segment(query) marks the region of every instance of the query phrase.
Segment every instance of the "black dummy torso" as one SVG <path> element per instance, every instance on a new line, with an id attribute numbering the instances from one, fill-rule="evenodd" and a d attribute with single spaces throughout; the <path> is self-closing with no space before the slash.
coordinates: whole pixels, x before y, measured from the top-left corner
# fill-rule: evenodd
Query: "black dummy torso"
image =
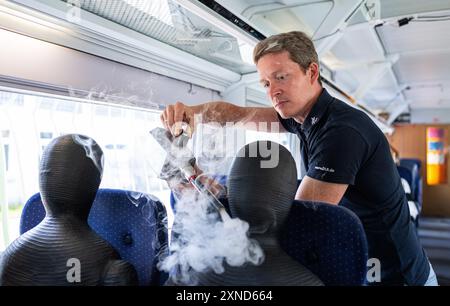
<path id="1" fill-rule="evenodd" d="M 54 139 L 46 148 L 41 159 L 39 181 L 42 200 L 46 211 L 46 216 L 41 223 L 12 242 L 2 255 L 0 263 L 0 285 L 48 285 L 52 286 L 87 285 L 130 285 L 137 284 L 137 277 L 136 272 L 130 264 L 120 259 L 116 251 L 90 228 L 87 221 L 89 213 L 101 180 L 103 163 L 103 154 L 99 146 L 93 139 L 79 135 L 66 135 Z"/>
<path id="2" fill-rule="evenodd" d="M 268 286 L 273 285 L 323 285 L 319 278 L 298 262 L 293 259 L 280 248 L 278 236 L 283 224 L 287 217 L 297 188 L 297 176 L 295 162 L 289 151 L 277 143 L 266 141 L 259 141 L 247 145 L 240 150 L 232 165 L 228 178 L 228 199 L 232 217 L 237 217 L 249 223 L 250 238 L 257 240 L 265 255 L 263 263 L 257 266 L 250 264 L 239 267 L 233 267 L 226 264 L 224 273 L 217 274 L 212 271 L 196 275 L 199 285 L 239 286 L 244 285 Z"/>

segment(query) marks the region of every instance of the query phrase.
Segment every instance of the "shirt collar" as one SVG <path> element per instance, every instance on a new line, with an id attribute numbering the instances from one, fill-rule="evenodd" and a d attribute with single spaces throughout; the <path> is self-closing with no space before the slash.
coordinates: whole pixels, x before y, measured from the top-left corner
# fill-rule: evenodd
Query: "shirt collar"
<path id="1" fill-rule="evenodd" d="M 313 126 L 319 122 L 325 113 L 329 105 L 333 100 L 333 97 L 329 95 L 329 94 L 326 89 L 323 89 L 317 100 L 313 106 L 310 112 L 307 116 L 304 122 L 301 126 L 301 130 L 305 132 L 308 132 L 312 126 Z"/>

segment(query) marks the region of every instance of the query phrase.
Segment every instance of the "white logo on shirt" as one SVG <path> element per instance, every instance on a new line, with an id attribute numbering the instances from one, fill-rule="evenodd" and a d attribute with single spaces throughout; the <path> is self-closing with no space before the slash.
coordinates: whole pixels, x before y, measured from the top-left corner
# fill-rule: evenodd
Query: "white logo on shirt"
<path id="1" fill-rule="evenodd" d="M 312 125 L 316 124 L 319 118 L 317 117 L 312 117 L 311 119 Z"/>
<path id="2" fill-rule="evenodd" d="M 333 173 L 335 172 L 335 170 L 331 168 L 321 167 L 315 166 L 315 169 L 328 172 Z"/>

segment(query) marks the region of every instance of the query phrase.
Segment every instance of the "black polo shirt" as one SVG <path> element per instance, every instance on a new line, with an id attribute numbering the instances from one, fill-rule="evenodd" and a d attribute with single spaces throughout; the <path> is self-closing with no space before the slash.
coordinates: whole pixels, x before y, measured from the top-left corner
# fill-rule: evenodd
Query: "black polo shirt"
<path id="1" fill-rule="evenodd" d="M 422 285 L 426 282 L 430 270 L 427 257 L 419 242 L 414 226 L 411 220 L 406 198 L 397 169 L 390 153 L 388 141 L 382 132 L 370 118 L 363 112 L 333 97 L 324 89 L 302 125 L 291 119 L 283 119 L 278 115 L 280 121 L 287 131 L 297 134 L 301 142 L 301 154 L 307 176 L 322 181 L 349 185 L 340 204 L 352 210 L 361 220 L 367 236 L 369 248 L 369 258 L 379 258 L 381 265 L 381 280 L 383 284 L 399 284 Z"/>

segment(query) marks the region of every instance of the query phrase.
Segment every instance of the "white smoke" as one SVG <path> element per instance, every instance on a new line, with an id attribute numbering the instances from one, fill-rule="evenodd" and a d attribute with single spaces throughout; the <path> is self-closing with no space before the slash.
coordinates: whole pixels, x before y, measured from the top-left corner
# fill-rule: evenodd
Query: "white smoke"
<path id="1" fill-rule="evenodd" d="M 153 232 L 154 236 L 152 240 L 152 250 L 158 250 L 159 252 L 157 255 L 161 261 L 163 260 L 167 254 L 167 245 L 163 245 L 163 241 L 160 240 L 160 236 L 167 236 L 168 228 L 168 218 L 165 210 L 158 210 L 156 202 L 160 202 L 158 198 L 157 198 L 152 195 L 143 193 L 135 192 L 127 192 L 126 196 L 133 206 L 139 209 L 141 218 L 139 220 L 135 220 L 135 222 L 145 222 L 145 225 L 150 228 L 149 232 Z M 164 235 L 160 235 L 162 230 Z"/>
<path id="2" fill-rule="evenodd" d="M 195 273 L 213 271 L 219 274 L 224 272 L 224 263 L 233 266 L 241 266 L 247 263 L 258 265 L 264 261 L 264 254 L 257 241 L 249 238 L 248 234 L 249 224 L 237 218 L 221 221 L 216 211 L 211 210 L 211 205 L 206 198 L 189 190 L 183 193 L 183 197 L 177 204 L 174 224 L 172 230 L 172 241 L 170 247 L 170 254 L 158 264 L 158 269 L 171 273 L 171 279 L 175 284 L 196 285 Z"/>
<path id="3" fill-rule="evenodd" d="M 82 146 L 86 153 L 86 156 L 91 159 L 98 170 L 100 174 L 101 178 L 103 174 L 104 162 L 104 154 L 101 153 L 101 151 L 93 149 L 93 145 L 98 146 L 98 144 L 91 138 L 86 136 L 75 134 L 73 134 L 72 137 L 73 141 L 78 144 Z M 100 154 L 101 156 L 98 155 Z"/>
<path id="4" fill-rule="evenodd" d="M 207 197 L 193 188 L 185 188 L 177 200 L 175 216 L 172 228 L 170 250 L 169 255 L 158 262 L 158 268 L 169 273 L 171 278 L 171 282 L 177 284 L 196 285 L 196 273 L 212 271 L 219 274 L 224 272 L 224 265 L 241 266 L 247 263 L 257 265 L 262 263 L 264 259 L 264 252 L 255 239 L 249 239 L 249 223 L 236 218 L 232 219 L 224 213 L 219 214 Z M 196 146 L 199 150 L 195 151 L 200 169 L 209 173 L 219 174 L 228 172 L 227 159 L 235 155 L 237 150 L 236 146 L 227 146 L 224 142 L 227 135 L 225 128 L 217 125 L 207 125 L 199 128 L 196 133 L 197 139 L 201 141 Z M 169 161 L 174 169 L 185 163 L 188 157 L 193 155 L 187 148 L 187 144 L 182 147 L 174 145 L 163 129 L 156 129 L 151 131 L 152 135 L 166 151 L 170 157 Z M 217 191 L 217 186 L 207 186 L 209 181 L 203 180 L 205 187 L 212 191 Z M 176 176 L 180 183 L 183 178 Z M 205 175 L 201 175 L 196 178 L 198 180 Z"/>
<path id="5" fill-rule="evenodd" d="M 139 205 L 143 200 L 146 204 L 147 203 L 151 201 L 158 201 L 160 200 L 156 197 L 152 195 L 138 192 L 131 191 L 127 193 L 127 196 L 130 201 L 134 206 L 139 207 Z"/>
<path id="6" fill-rule="evenodd" d="M 160 105 L 150 101 L 152 101 L 154 94 L 152 87 L 152 81 L 143 82 L 143 84 L 138 88 L 141 94 L 129 94 L 137 91 L 137 85 L 131 82 L 125 85 L 124 88 L 113 88 L 112 85 L 105 82 L 100 82 L 88 90 L 79 90 L 69 86 L 67 89 L 70 97 L 89 101 L 91 103 L 102 105 L 120 105 L 121 107 L 125 107 L 151 109 L 160 109 Z M 115 68 L 111 71 L 111 75 L 115 75 L 117 73 Z"/>

